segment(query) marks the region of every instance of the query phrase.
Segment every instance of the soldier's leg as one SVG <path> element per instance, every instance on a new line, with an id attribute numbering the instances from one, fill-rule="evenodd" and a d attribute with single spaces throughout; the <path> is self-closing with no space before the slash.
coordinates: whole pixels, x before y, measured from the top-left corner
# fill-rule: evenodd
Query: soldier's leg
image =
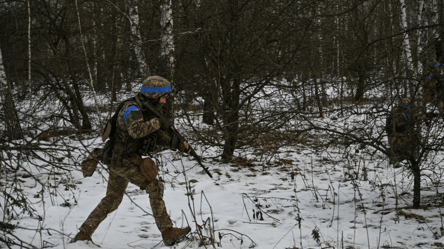
<path id="1" fill-rule="evenodd" d="M 92 235 L 99 225 L 107 216 L 110 213 L 117 209 L 121 202 L 128 184 L 128 180 L 125 178 L 117 174 L 111 169 L 109 173 L 109 178 L 106 195 L 88 217 L 86 221 L 82 225 L 79 230 L 84 233 L 90 236 Z"/>
<path id="2" fill-rule="evenodd" d="M 172 221 L 169 216 L 163 199 L 164 187 L 163 183 L 156 179 L 146 184 L 145 191 L 149 194 L 150 203 L 157 226 L 160 231 L 163 232 L 173 227 Z"/>
<path id="3" fill-rule="evenodd" d="M 150 158 L 147 158 L 143 160 L 139 157 L 132 157 L 127 159 L 124 159 L 123 163 L 125 170 L 120 171 L 119 174 L 126 177 L 129 181 L 142 189 L 145 189 L 149 195 L 150 203 L 152 210 L 158 229 L 162 232 L 169 229 L 173 226 L 172 222 L 167 212 L 163 198 L 164 187 L 162 182 L 155 178 L 157 175 L 157 168 Z M 152 175 L 145 172 L 146 178 L 140 168 L 142 163 L 153 163 L 156 170 L 153 169 Z M 148 181 L 147 178 L 150 178 L 151 181 Z"/>
<path id="4" fill-rule="evenodd" d="M 149 195 L 150 203 L 157 227 L 161 231 L 163 240 L 165 245 L 171 246 L 186 236 L 191 230 L 189 227 L 183 228 L 175 228 L 167 212 L 163 199 L 164 185 L 156 178 L 157 174 L 157 167 L 150 158 L 141 159 L 140 156 L 136 156 L 131 159 L 124 159 L 123 164 L 126 169 L 122 174 L 130 180 L 134 184 L 146 190 Z"/>

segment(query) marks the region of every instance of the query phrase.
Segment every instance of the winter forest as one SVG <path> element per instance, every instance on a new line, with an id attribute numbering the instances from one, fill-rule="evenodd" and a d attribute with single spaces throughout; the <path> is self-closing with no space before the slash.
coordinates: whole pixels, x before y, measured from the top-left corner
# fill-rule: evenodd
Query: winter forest
<path id="1" fill-rule="evenodd" d="M 121 206 L 102 223 L 90 242 L 69 243 L 84 220 L 106 194 L 108 167 L 101 163 L 92 177 L 83 178 L 81 163 L 93 149 L 104 146 L 100 134 L 120 103 L 138 93 L 144 79 L 154 74 L 170 80 L 174 90 L 168 97 L 168 117 L 184 136 L 214 177 L 204 173 L 194 158 L 185 153 L 166 151 L 153 155 L 165 185 L 164 201 L 176 226 L 190 226 L 193 232 L 174 248 L 259 248 L 263 249 L 332 248 L 444 248 L 444 79 L 444 0 L 254 0 L 0 0 L 0 248 L 166 248 L 155 225 L 146 193 L 130 183 Z M 402 130 L 392 129 L 398 122 L 405 123 Z M 393 116 L 403 108 L 409 111 Z"/>

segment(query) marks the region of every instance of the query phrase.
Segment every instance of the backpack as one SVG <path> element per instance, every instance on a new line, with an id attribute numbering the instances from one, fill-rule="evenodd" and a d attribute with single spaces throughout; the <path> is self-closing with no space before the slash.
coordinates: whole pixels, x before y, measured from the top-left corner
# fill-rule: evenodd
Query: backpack
<path id="1" fill-rule="evenodd" d="M 102 163 L 107 164 L 105 165 L 110 165 L 112 161 L 113 152 L 115 143 L 114 134 L 115 134 L 116 126 L 118 115 L 125 102 L 133 98 L 131 98 L 126 100 L 121 103 L 120 104 L 117 109 L 113 116 L 108 120 L 106 125 L 101 134 L 102 138 L 103 143 L 104 142 L 109 138 L 102 150 Z"/>

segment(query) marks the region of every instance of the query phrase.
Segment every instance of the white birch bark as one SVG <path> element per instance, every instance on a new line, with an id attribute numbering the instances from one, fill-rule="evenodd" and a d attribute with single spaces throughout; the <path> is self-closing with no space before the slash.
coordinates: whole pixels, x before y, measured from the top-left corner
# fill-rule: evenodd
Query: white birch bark
<path id="1" fill-rule="evenodd" d="M 417 66 L 416 73 L 417 71 L 418 75 L 422 75 L 423 67 L 422 63 L 422 59 L 421 55 L 423 50 L 423 43 L 422 38 L 424 35 L 424 31 L 421 29 L 420 28 L 417 32 L 417 57 L 415 58 L 418 58 L 417 62 Z M 422 0 L 420 3 L 418 11 L 418 23 L 421 27 L 421 24 L 427 24 L 427 21 L 425 17 L 425 12 L 423 12 L 424 6 L 424 0 Z"/>
<path id="2" fill-rule="evenodd" d="M 175 61 L 174 52 L 174 44 L 173 27 L 172 4 L 172 0 L 161 0 L 161 30 L 162 30 L 161 37 L 161 57 L 165 58 L 167 62 L 167 66 L 170 71 L 171 75 L 174 75 L 174 65 Z"/>
<path id="3" fill-rule="evenodd" d="M 131 32 L 131 40 L 133 48 L 135 52 L 135 55 L 139 65 L 139 70 L 143 78 L 147 77 L 150 73 L 146 62 L 144 54 L 142 50 L 142 40 L 140 32 L 139 18 L 138 9 L 137 5 L 132 1 L 134 0 L 128 0 L 128 10 Z"/>
<path id="4" fill-rule="evenodd" d="M 412 55 L 411 50 L 410 37 L 408 32 L 405 32 L 405 36 L 403 40 L 403 49 L 404 61 L 406 65 L 407 70 L 410 72 L 414 72 Z M 408 26 L 406 13 L 407 7 L 405 3 L 405 0 L 400 0 L 401 6 L 401 26 L 403 31 L 407 31 Z"/>

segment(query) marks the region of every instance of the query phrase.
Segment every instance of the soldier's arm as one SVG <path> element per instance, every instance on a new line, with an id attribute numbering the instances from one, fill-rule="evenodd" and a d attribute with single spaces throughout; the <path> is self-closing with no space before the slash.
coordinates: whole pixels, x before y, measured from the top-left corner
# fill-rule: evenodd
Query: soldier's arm
<path id="1" fill-rule="evenodd" d="M 144 121 L 142 112 L 135 105 L 131 105 L 126 108 L 121 108 L 124 109 L 122 114 L 123 122 L 125 125 L 130 136 L 134 138 L 140 138 L 148 135 L 154 132 L 160 128 L 160 123 L 158 118 L 153 118 L 147 121 Z"/>

